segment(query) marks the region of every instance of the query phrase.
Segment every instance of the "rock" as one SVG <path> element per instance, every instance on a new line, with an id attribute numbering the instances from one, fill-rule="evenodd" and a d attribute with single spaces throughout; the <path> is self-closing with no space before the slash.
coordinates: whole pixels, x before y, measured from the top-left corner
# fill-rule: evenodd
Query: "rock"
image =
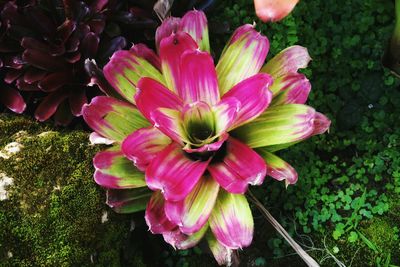
<path id="1" fill-rule="evenodd" d="M 105 204 L 105 193 L 93 180 L 92 156 L 99 150 L 99 146 L 89 145 L 88 133 L 80 131 L 59 131 L 46 124 L 39 124 L 29 119 L 20 116 L 0 115 L 0 266 L 84 266 L 91 265 L 91 258 L 95 266 L 142 266 L 140 257 L 135 255 L 121 262 L 131 223 L 131 216 L 116 215 Z"/>

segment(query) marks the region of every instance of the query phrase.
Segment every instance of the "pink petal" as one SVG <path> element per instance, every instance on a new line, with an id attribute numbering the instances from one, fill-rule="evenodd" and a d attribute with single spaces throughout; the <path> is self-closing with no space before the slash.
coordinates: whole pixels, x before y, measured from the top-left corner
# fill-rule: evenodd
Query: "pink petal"
<path id="1" fill-rule="evenodd" d="M 146 60 L 159 70 L 161 71 L 161 64 L 160 59 L 156 53 L 151 49 L 149 48 L 144 44 L 139 43 L 132 46 L 130 50 L 132 52 L 139 57 L 143 58 Z"/>
<path id="2" fill-rule="evenodd" d="M 236 42 L 240 39 L 244 37 L 250 32 L 254 31 L 254 27 L 256 26 L 250 24 L 246 24 L 237 28 L 233 33 L 227 45 L 230 45 Z M 224 48 L 227 49 L 227 46 Z"/>
<path id="3" fill-rule="evenodd" d="M 215 106 L 213 108 L 216 120 L 216 134 L 217 136 L 222 134 L 226 132 L 230 128 L 234 125 L 235 122 L 239 111 L 240 111 L 241 105 L 240 101 L 233 97 L 225 97 Z"/>
<path id="4" fill-rule="evenodd" d="M 182 149 L 188 153 L 199 153 L 209 151 L 216 151 L 220 149 L 220 148 L 228 138 L 230 134 L 224 133 L 218 137 L 217 141 L 215 141 L 212 143 L 203 145 L 197 148 L 193 146 L 186 146 Z"/>
<path id="5" fill-rule="evenodd" d="M 163 196 L 161 192 L 157 191 L 158 192 L 154 192 L 147 206 L 145 213 L 145 220 L 148 226 L 150 231 L 154 234 L 161 234 L 172 230 L 177 226 L 169 221 L 165 214 L 164 209 L 165 201 Z"/>
<path id="6" fill-rule="evenodd" d="M 232 257 L 233 251 L 220 243 L 215 237 L 213 233 L 209 231 L 206 235 L 206 238 L 210 249 L 214 257 L 218 264 L 218 265 L 222 266 L 223 265 L 230 266 L 232 262 Z"/>
<path id="7" fill-rule="evenodd" d="M 129 160 L 133 161 L 138 168 L 144 171 L 145 169 L 150 163 L 155 156 L 169 144 L 171 143 L 171 140 L 157 129 L 153 127 L 146 127 L 148 128 L 143 128 L 136 131 L 127 137 L 123 142 L 121 146 L 122 151 Z"/>
<path id="8" fill-rule="evenodd" d="M 195 51 L 198 47 L 195 41 L 191 37 L 190 35 L 184 32 L 177 32 L 168 37 L 164 38 L 161 42 L 160 47 L 160 57 L 161 61 L 162 69 L 168 88 L 177 93 L 179 88 L 180 82 L 180 67 L 181 55 L 186 51 Z"/>
<path id="9" fill-rule="evenodd" d="M 213 105 L 217 103 L 219 99 L 218 82 L 213 60 L 209 53 L 196 50 L 194 51 L 188 51 L 184 53 L 181 58 L 180 65 L 181 73 L 180 71 L 181 78 L 181 82 L 178 88 L 178 93 L 183 100 L 185 104 L 200 101 Z"/>
<path id="10" fill-rule="evenodd" d="M 192 37 L 197 43 L 199 47 L 202 51 L 210 51 L 210 46 L 209 41 L 207 20 L 206 16 L 203 11 L 192 10 L 187 12 L 182 18 L 179 29 L 182 31 L 189 33 Z"/>
<path id="11" fill-rule="evenodd" d="M 295 73 L 288 73 L 276 79 L 271 87 L 271 91 L 273 92 L 274 96 L 271 106 L 286 104 L 304 104 L 307 100 L 309 94 L 311 90 L 311 84 L 307 78 L 303 74 Z"/>
<path id="12" fill-rule="evenodd" d="M 172 202 L 173 201 L 166 201 L 165 208 L 166 214 L 170 221 L 178 225 L 181 231 L 186 234 L 192 234 L 200 230 L 206 223 L 212 210 L 219 191 L 219 185 L 210 176 L 203 176 L 193 190 L 187 196 L 184 200 Z"/>
<path id="13" fill-rule="evenodd" d="M 220 191 L 216 203 L 209 220 L 210 227 L 214 235 L 221 244 L 230 249 L 240 249 L 249 246 L 251 243 L 253 236 L 254 223 L 250 208 L 245 196 L 240 194 L 232 194 L 220 189 Z"/>
<path id="14" fill-rule="evenodd" d="M 160 44 L 162 40 L 163 39 L 170 36 L 172 33 L 176 33 L 179 27 L 181 18 L 173 17 L 171 16 L 163 20 L 162 24 L 158 27 L 156 31 L 155 38 L 157 50 L 159 50 Z"/>
<path id="15" fill-rule="evenodd" d="M 187 142 L 187 136 L 183 126 L 183 123 L 181 117 L 181 112 L 174 109 L 161 108 L 154 110 L 151 114 L 151 119 L 154 123 L 154 126 L 167 136 L 173 140 L 181 145 L 185 142 Z"/>
<path id="16" fill-rule="evenodd" d="M 110 60 L 104 68 L 104 75 L 107 80 L 115 89 L 120 95 L 130 102 L 134 103 L 134 96 L 137 90 L 138 81 L 143 77 L 148 77 L 156 80 L 160 82 L 164 82 L 164 78 L 158 69 L 159 66 L 153 66 L 144 56 L 148 57 L 148 52 L 136 54 L 136 49 L 134 48 L 128 51 L 124 50 L 117 51 L 113 54 Z"/>
<path id="17" fill-rule="evenodd" d="M 148 122 L 133 105 L 116 99 L 111 97 L 103 96 L 99 96 L 92 99 L 91 103 L 83 105 L 82 114 L 84 119 L 89 126 L 100 135 L 112 140 L 121 142 L 131 133 L 138 129 L 149 126 Z"/>
<path id="18" fill-rule="evenodd" d="M 299 69 L 307 67 L 309 62 L 310 62 L 311 58 L 308 52 L 307 48 L 300 46 L 296 45 L 287 48 L 283 50 L 265 64 L 261 70 L 261 71 L 269 74 L 275 79 L 279 77 L 288 73 L 296 73 Z"/>
<path id="19" fill-rule="evenodd" d="M 267 146 L 278 145 L 300 141 L 310 137 L 314 129 L 315 110 L 308 106 L 300 104 L 288 104 L 284 105 L 269 107 L 267 110 L 254 120 L 236 129 L 235 130 L 234 135 L 236 136 L 250 147 L 254 148 Z"/>
<path id="20" fill-rule="evenodd" d="M 263 65 L 269 49 L 269 42 L 267 38 L 255 30 L 253 26 L 249 25 L 245 25 L 238 28 L 233 34 L 230 40 L 224 49 L 216 67 L 218 77 L 219 89 L 222 95 L 231 89 L 235 85 L 245 79 L 258 73 Z"/>
<path id="21" fill-rule="evenodd" d="M 290 165 L 279 157 L 269 152 L 268 150 L 264 149 L 258 149 L 259 154 L 263 157 L 266 163 L 267 167 L 267 175 L 279 181 L 281 181 L 285 180 L 286 185 L 292 184 L 296 183 L 298 179 L 298 175 L 295 169 Z"/>
<path id="22" fill-rule="evenodd" d="M 259 185 L 263 182 L 266 174 L 266 165 L 263 159 L 253 150 L 246 145 L 233 138 L 229 138 L 226 144 L 226 155 L 220 162 L 212 163 L 208 166 L 208 170 L 213 178 L 226 190 L 231 193 L 242 194 L 246 192 L 248 184 Z"/>
<path id="23" fill-rule="evenodd" d="M 0 90 L 1 94 L 0 102 L 1 102 L 8 108 L 14 112 L 18 113 L 22 113 L 25 109 L 26 108 L 26 104 L 23 98 L 18 91 L 7 86 L 3 86 Z"/>
<path id="24" fill-rule="evenodd" d="M 322 134 L 329 130 L 329 129 L 331 122 L 328 117 L 327 118 L 324 114 L 317 112 L 315 113 L 314 122 L 314 129 L 312 133 L 312 135 L 315 135 Z"/>
<path id="25" fill-rule="evenodd" d="M 102 151 L 96 154 L 93 160 L 93 164 L 95 168 L 94 178 L 97 184 L 107 188 L 122 189 L 144 187 L 146 185 L 143 173 L 136 169 L 132 162 L 125 158 L 119 147 L 111 147 L 110 149 Z"/>
<path id="26" fill-rule="evenodd" d="M 176 249 L 178 249 L 182 250 L 187 249 L 193 247 L 199 243 L 205 234 L 208 228 L 207 224 L 197 232 L 190 235 L 183 234 L 179 229 L 175 229 L 169 232 L 167 232 L 163 233 L 164 240 L 171 245 Z"/>
<path id="27" fill-rule="evenodd" d="M 270 22 L 268 21 L 274 22 L 282 20 L 285 17 L 290 14 L 290 13 L 294 8 L 299 1 L 300 0 L 254 0 L 254 3 L 257 16 L 264 22 Z"/>
<path id="28" fill-rule="evenodd" d="M 252 120 L 258 116 L 268 107 L 270 103 L 272 98 L 272 94 L 269 88 L 272 83 L 272 79 L 269 75 L 261 74 L 261 73 L 253 76 L 244 80 L 236 85 L 229 91 L 223 96 L 223 99 L 233 97 L 240 101 L 240 108 L 235 121 L 233 127 L 237 127 L 248 122 Z"/>
<path id="29" fill-rule="evenodd" d="M 181 149 L 181 147 L 176 143 L 172 143 L 159 153 L 157 155 L 152 161 L 146 170 L 146 181 L 148 186 L 153 190 L 161 189 L 166 200 L 171 201 L 179 201 L 185 198 L 193 189 L 203 174 L 207 167 L 209 161 L 194 161 L 188 158 Z"/>
<path id="30" fill-rule="evenodd" d="M 92 132 L 89 136 L 89 138 L 90 144 L 94 145 L 98 144 L 102 144 L 109 145 L 114 143 L 115 141 L 109 139 L 102 136 L 95 132 Z"/>
<path id="31" fill-rule="evenodd" d="M 151 117 L 151 112 L 159 108 L 181 109 L 182 105 L 182 100 L 178 96 L 173 93 L 160 83 L 150 78 L 145 77 L 139 80 L 138 85 L 138 91 L 135 96 L 135 100 L 137 107 L 146 118 L 150 121 L 154 123 Z"/>

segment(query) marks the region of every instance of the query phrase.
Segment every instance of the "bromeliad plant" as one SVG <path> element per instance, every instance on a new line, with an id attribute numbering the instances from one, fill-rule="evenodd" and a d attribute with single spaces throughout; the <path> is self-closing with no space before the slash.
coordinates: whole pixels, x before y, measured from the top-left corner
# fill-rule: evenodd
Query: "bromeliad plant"
<path id="1" fill-rule="evenodd" d="M 156 37 L 159 56 L 143 45 L 135 45 L 128 51 L 117 51 L 104 69 L 104 75 L 122 99 L 99 95 L 83 108 L 84 119 L 95 132 L 90 136 L 93 143 L 104 142 L 113 145 L 108 149 L 97 154 L 94 159 L 95 172 L 94 177 L 96 182 L 107 189 L 107 203 L 118 212 L 125 213 L 146 209 L 145 218 L 151 232 L 155 234 L 162 234 L 166 242 L 178 249 L 184 249 L 194 246 L 205 236 L 210 248 L 219 264 L 230 264 L 233 250 L 249 246 L 253 236 L 253 220 L 251 211 L 245 195 L 249 185 L 261 185 L 266 175 L 285 181 L 287 185 L 296 183 L 297 175 L 295 170 L 273 152 L 325 131 L 329 128 L 330 122 L 324 115 L 305 105 L 311 86 L 305 75 L 297 73 L 298 69 L 306 67 L 310 59 L 306 49 L 299 46 L 287 48 L 264 65 L 269 47 L 268 39 L 255 31 L 252 25 L 244 25 L 236 30 L 226 46 L 216 67 L 210 54 L 207 23 L 204 13 L 197 11 L 190 11 L 182 18 L 167 18 L 158 29 Z"/>

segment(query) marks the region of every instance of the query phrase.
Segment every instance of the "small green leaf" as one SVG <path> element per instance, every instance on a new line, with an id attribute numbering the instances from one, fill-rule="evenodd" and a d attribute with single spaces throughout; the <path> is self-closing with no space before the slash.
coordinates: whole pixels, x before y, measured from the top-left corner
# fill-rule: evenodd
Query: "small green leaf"
<path id="1" fill-rule="evenodd" d="M 351 231 L 349 236 L 348 239 L 349 242 L 352 243 L 356 242 L 358 239 L 358 235 L 355 231 Z"/>

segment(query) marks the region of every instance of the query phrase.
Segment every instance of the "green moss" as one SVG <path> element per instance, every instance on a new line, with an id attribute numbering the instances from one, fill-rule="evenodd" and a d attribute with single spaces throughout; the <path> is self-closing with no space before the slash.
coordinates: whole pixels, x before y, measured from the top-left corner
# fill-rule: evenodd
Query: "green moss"
<path id="1" fill-rule="evenodd" d="M 104 205 L 104 191 L 95 184 L 92 178 L 93 173 L 92 158 L 98 149 L 88 144 L 88 134 L 80 131 L 64 132 L 49 131 L 49 127 L 45 125 L 41 126 L 37 123 L 22 117 L 1 115 L 0 120 L 0 141 L 1 147 L 11 142 L 17 142 L 23 145 L 22 150 L 8 159 L 0 158 L 0 171 L 13 179 L 13 185 L 8 188 L 9 199 L 0 202 L 0 261 L 3 266 L 85 266 L 97 261 L 101 261 L 100 266 L 121 266 L 121 251 L 130 226 L 130 220 L 128 216 L 117 216 Z M 108 212 L 109 221 L 101 224 L 101 217 L 104 212 Z M 9 257 L 11 251 L 13 257 Z"/>

